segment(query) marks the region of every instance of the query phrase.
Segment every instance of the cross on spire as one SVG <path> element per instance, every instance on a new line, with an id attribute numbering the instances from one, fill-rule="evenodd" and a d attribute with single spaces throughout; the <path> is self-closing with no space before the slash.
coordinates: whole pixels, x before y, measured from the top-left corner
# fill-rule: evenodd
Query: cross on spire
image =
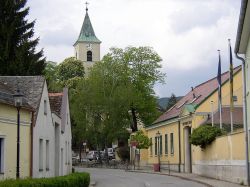
<path id="1" fill-rule="evenodd" d="M 88 11 L 88 7 L 89 3 L 86 1 L 85 5 L 86 3 L 86 11 Z"/>

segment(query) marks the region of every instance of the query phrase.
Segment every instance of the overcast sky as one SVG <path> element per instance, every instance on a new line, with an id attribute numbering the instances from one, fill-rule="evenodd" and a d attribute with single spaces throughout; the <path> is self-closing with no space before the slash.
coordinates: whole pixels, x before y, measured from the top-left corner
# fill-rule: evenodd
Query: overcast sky
<path id="1" fill-rule="evenodd" d="M 229 67 L 228 58 L 228 44 L 227 39 L 231 38 L 233 48 L 235 42 L 240 6 L 240 0 L 89 0 L 89 15 L 97 37 L 102 41 L 101 48 L 101 56 L 107 53 L 110 47 L 118 47 L 123 48 L 127 46 L 150 46 L 154 48 L 162 58 L 162 71 L 166 73 L 166 84 L 162 85 L 158 84 L 155 87 L 156 94 L 161 97 L 169 96 L 174 92 L 177 96 L 186 94 L 191 88 L 217 75 L 217 68 L 218 60 L 217 49 L 220 49 L 222 54 L 222 70 L 227 71 Z M 54 61 L 59 63 L 63 61 L 66 57 L 73 56 L 74 52 L 73 45 L 79 34 L 85 14 L 85 1 L 81 0 L 28 0 L 28 5 L 30 8 L 29 20 L 36 20 L 35 30 L 36 36 L 40 36 L 40 42 L 39 47 L 44 49 L 44 53 L 48 60 Z M 233 64 L 238 65 L 241 64 L 235 60 Z"/>

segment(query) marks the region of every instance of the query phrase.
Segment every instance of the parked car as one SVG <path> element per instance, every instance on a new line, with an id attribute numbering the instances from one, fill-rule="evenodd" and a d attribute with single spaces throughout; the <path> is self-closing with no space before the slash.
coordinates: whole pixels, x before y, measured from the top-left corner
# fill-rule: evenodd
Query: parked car
<path id="1" fill-rule="evenodd" d="M 92 161 L 93 160 L 97 160 L 98 154 L 98 152 L 96 151 L 89 151 L 86 157 L 88 160 Z"/>
<path id="2" fill-rule="evenodd" d="M 113 148 L 109 148 L 107 149 L 108 153 L 108 158 L 111 159 L 115 159 L 115 150 Z M 105 148 L 103 152 L 104 152 L 105 155 Z"/>

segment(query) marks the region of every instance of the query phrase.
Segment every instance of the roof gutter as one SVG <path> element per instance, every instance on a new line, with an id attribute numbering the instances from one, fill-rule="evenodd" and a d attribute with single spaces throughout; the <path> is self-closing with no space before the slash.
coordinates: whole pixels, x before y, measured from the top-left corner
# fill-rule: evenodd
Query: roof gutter
<path id="1" fill-rule="evenodd" d="M 238 25 L 237 36 L 236 35 L 235 50 L 234 48 L 235 53 L 238 53 L 239 52 L 239 48 L 241 39 L 242 32 L 245 18 L 246 11 L 248 2 L 248 0 L 242 0 L 241 3 L 241 7 L 239 19 Z"/>

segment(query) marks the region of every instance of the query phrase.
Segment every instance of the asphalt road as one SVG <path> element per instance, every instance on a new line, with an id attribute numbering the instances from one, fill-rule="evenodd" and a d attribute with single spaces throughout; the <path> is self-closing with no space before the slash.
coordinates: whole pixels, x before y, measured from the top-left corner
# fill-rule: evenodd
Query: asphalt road
<path id="1" fill-rule="evenodd" d="M 77 168 L 76 171 L 82 172 L 82 171 L 90 173 L 91 177 L 91 181 L 95 184 L 92 186 L 101 187 L 203 187 L 206 186 L 195 182 L 182 179 L 175 177 L 163 175 L 152 174 L 142 173 L 128 172 L 121 170 L 113 169 L 91 168 Z"/>

